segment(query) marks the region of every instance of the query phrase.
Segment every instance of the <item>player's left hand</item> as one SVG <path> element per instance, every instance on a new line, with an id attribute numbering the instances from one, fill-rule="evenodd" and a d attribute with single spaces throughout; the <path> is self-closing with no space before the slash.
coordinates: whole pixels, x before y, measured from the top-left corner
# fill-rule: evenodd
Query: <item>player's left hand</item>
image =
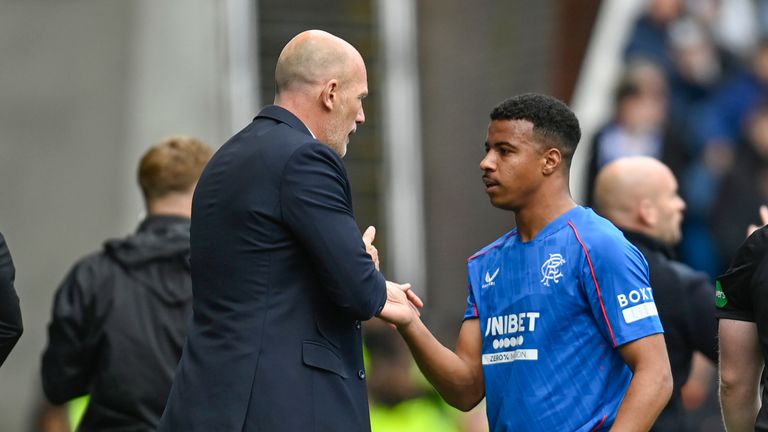
<path id="1" fill-rule="evenodd" d="M 387 280 L 387 299 L 385 305 L 378 317 L 401 329 L 406 327 L 416 318 L 420 315 L 419 309 L 423 307 L 423 302 L 411 289 L 411 284 L 398 284 Z"/>

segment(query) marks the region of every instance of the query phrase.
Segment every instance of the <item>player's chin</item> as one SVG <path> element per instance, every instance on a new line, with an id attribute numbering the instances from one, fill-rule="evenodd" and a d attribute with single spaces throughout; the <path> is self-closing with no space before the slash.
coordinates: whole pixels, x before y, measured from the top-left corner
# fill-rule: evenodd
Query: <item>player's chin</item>
<path id="1" fill-rule="evenodd" d="M 488 193 L 489 199 L 491 204 L 495 207 L 504 210 L 514 210 L 515 206 L 510 202 L 497 195 L 491 194 L 493 193 Z"/>

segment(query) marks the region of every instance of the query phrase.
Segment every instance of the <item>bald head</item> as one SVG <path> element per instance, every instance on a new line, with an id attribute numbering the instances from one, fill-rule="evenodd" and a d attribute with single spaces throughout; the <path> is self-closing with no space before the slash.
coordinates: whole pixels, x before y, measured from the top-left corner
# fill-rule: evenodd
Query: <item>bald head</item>
<path id="1" fill-rule="evenodd" d="M 634 212 L 638 206 L 640 200 L 649 198 L 654 195 L 659 183 L 658 178 L 665 175 L 671 175 L 668 168 L 658 160 L 648 157 L 629 157 L 616 160 L 608 164 L 599 171 L 595 184 L 595 206 L 602 213 L 611 219 L 615 218 L 624 219 L 621 214 Z"/>
<path id="2" fill-rule="evenodd" d="M 680 241 L 680 226 L 685 205 L 677 190 L 677 181 L 669 168 L 658 160 L 648 157 L 630 157 L 619 159 L 606 165 L 598 174 L 595 184 L 594 196 L 596 210 L 619 227 L 648 235 L 670 246 Z"/>
<path id="3" fill-rule="evenodd" d="M 287 91 L 295 91 L 304 87 L 321 85 L 331 79 L 345 79 L 350 72 L 350 66 L 357 61 L 362 62 L 362 58 L 356 49 L 350 44 L 342 39 L 331 34 L 320 30 L 309 30 L 299 34 L 289 41 L 282 51 L 278 59 L 275 74 L 277 95 Z"/>
<path id="4" fill-rule="evenodd" d="M 341 156 L 345 155 L 350 136 L 365 119 L 361 101 L 368 93 L 366 68 L 361 55 L 351 44 L 329 33 L 318 30 L 310 30 L 301 33 L 293 38 L 284 48 L 278 60 L 275 74 L 276 82 L 276 90 L 275 103 L 296 115 L 321 143 L 325 143 Z"/>

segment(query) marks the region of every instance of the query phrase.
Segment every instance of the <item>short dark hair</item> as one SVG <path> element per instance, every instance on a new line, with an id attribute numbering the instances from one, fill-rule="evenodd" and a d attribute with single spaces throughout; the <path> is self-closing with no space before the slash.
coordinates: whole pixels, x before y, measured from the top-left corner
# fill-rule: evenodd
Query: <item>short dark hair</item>
<path id="1" fill-rule="evenodd" d="M 568 168 L 581 136 L 581 132 L 578 120 L 569 107 L 559 100 L 549 96 L 540 94 L 529 93 L 515 96 L 500 103 L 490 112 L 491 121 L 506 120 L 525 120 L 533 123 L 533 133 L 539 135 L 543 140 L 552 141 L 561 152 Z"/>

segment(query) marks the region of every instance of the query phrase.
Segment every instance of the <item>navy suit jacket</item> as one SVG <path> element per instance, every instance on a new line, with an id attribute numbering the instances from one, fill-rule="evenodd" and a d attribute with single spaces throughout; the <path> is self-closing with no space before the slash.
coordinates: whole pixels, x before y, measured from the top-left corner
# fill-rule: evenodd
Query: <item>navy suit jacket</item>
<path id="1" fill-rule="evenodd" d="M 0 365 L 2 365 L 20 337 L 23 331 L 22 320 L 20 309 L 19 300 L 14 287 L 15 269 L 8 247 L 2 234 L 0 234 Z"/>
<path id="2" fill-rule="evenodd" d="M 193 320 L 159 429 L 166 432 L 215 431 L 370 431 L 370 427 L 359 321 L 369 319 L 380 311 L 386 300 L 386 283 L 367 253 L 353 215 L 348 178 L 340 157 L 327 146 L 315 140 L 304 124 L 290 112 L 278 106 L 268 106 L 246 127 L 220 148 L 203 172 L 194 194 L 191 227 L 191 252 L 193 291 Z"/>

